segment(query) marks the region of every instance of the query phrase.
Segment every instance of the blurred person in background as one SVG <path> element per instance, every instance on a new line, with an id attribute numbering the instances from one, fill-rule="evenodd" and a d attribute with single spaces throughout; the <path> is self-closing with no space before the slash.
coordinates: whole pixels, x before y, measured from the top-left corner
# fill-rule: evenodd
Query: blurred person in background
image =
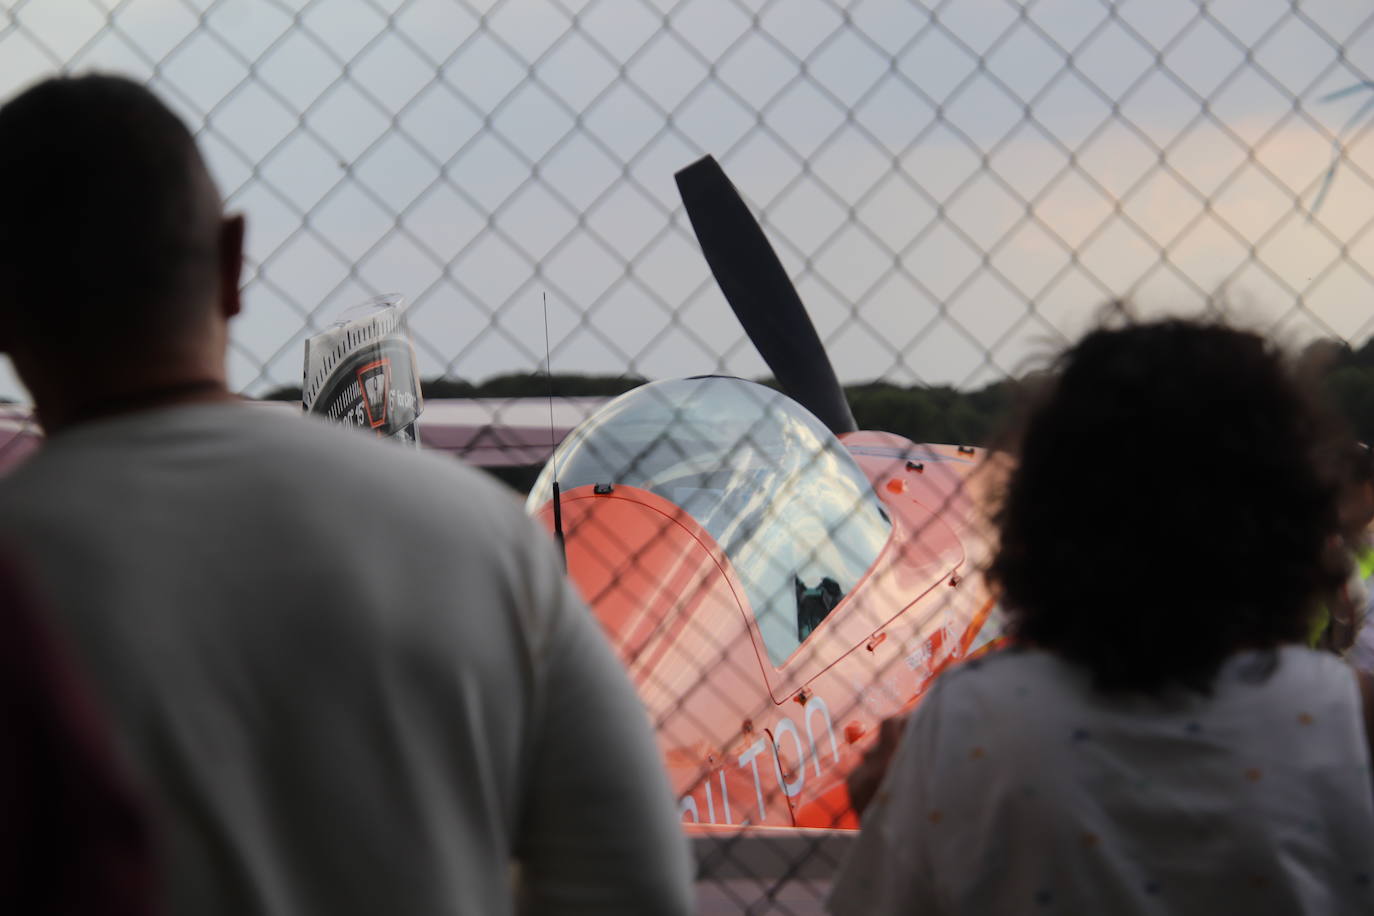
<path id="1" fill-rule="evenodd" d="M 1343 450 L 1347 480 L 1346 492 L 1340 506 L 1346 535 L 1338 541 L 1349 554 L 1350 567 L 1348 577 L 1336 591 L 1317 603 L 1311 623 L 1309 645 L 1353 660 L 1356 640 L 1363 626 L 1370 597 L 1368 581 L 1374 572 L 1374 546 L 1370 542 L 1368 527 L 1374 519 L 1374 466 L 1369 449 L 1362 443 L 1355 443 Z"/>
<path id="2" fill-rule="evenodd" d="M 1374 618 L 1370 615 L 1374 602 L 1374 544 L 1369 527 L 1374 521 L 1374 454 L 1368 446 L 1361 442 L 1353 452 L 1353 488 L 1345 506 L 1356 532 L 1349 546 L 1352 554 L 1352 579 L 1345 589 L 1353 633 L 1347 657 L 1356 669 L 1367 675 L 1374 675 Z"/>
<path id="3" fill-rule="evenodd" d="M 833 887 L 830 908 L 841 913 L 1355 914 L 1374 911 L 1374 791 L 1357 678 L 1336 656 L 1305 647 L 1314 604 L 1340 586 L 1349 568 L 1340 540 L 1353 534 L 1340 511 L 1342 474 L 1322 460 L 1344 448 L 1339 428 L 1292 378 L 1276 351 L 1260 337 L 1221 326 L 1175 320 L 1093 332 L 1064 355 L 1041 403 L 1030 412 L 997 522 L 1001 540 L 989 574 L 1002 596 L 1017 645 L 944 674 L 908 720 L 884 779 L 863 816 L 861 837 Z"/>
<path id="4" fill-rule="evenodd" d="M 49 439 L 40 452 L 0 484 L 0 531 L 38 576 L 113 722 L 113 731 L 156 815 L 169 914 L 454 914 L 549 913 L 684 913 L 691 909 L 690 860 L 643 706 L 588 611 L 570 589 L 549 543 L 500 484 L 446 459 L 395 449 L 343 429 L 249 407 L 226 389 L 227 326 L 238 310 L 244 221 L 222 213 L 220 200 L 188 130 L 155 96 L 129 80 L 99 75 L 44 81 L 0 107 L 0 172 L 9 177 L 0 209 L 0 342 L 30 393 Z"/>

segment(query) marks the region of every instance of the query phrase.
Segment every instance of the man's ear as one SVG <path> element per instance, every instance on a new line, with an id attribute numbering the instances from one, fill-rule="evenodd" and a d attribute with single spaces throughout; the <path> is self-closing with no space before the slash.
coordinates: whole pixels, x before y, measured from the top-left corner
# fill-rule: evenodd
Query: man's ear
<path id="1" fill-rule="evenodd" d="M 226 320 L 237 315 L 241 309 L 240 283 L 243 263 L 243 249 L 245 233 L 245 221 L 242 214 L 233 214 L 222 218 L 219 237 L 219 272 L 221 313 Z"/>

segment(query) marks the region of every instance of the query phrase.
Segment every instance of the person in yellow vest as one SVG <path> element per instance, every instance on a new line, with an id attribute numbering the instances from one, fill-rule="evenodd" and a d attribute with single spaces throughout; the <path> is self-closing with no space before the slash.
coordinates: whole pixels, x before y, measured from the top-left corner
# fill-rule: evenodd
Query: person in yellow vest
<path id="1" fill-rule="evenodd" d="M 1346 657 L 1356 669 L 1366 674 L 1374 674 L 1374 618 L 1369 614 L 1374 583 L 1374 541 L 1368 529 L 1374 518 L 1374 455 L 1368 446 L 1361 443 L 1356 454 L 1358 481 L 1351 503 L 1350 510 L 1361 524 L 1362 534 L 1358 542 L 1352 546 L 1353 561 L 1352 583 L 1347 589 L 1355 593 L 1348 596 L 1356 600 L 1348 602 L 1353 610 L 1358 612 L 1352 621 L 1350 647 Z"/>
<path id="2" fill-rule="evenodd" d="M 1337 593 L 1327 600 L 1319 603 L 1312 619 L 1308 643 L 1313 648 L 1326 650 L 1354 661 L 1355 650 L 1362 634 L 1368 645 L 1365 650 L 1370 664 L 1365 666 L 1365 670 L 1373 670 L 1374 660 L 1374 626 L 1366 627 L 1371 603 L 1371 577 L 1374 573 L 1374 547 L 1365 540 L 1361 543 L 1347 546 L 1350 552 L 1350 575 Z"/>

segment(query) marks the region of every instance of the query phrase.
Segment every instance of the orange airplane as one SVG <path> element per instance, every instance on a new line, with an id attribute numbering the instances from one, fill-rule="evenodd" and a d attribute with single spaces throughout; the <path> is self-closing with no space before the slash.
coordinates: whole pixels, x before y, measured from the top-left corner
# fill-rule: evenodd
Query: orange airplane
<path id="1" fill-rule="evenodd" d="M 942 668 L 993 645 L 1001 628 L 995 603 L 977 574 L 989 546 L 982 508 L 996 464 L 973 448 L 917 444 L 894 434 L 857 430 L 844 395 L 800 300 L 757 223 L 716 162 L 708 156 L 676 175 L 691 222 L 717 282 L 786 393 L 736 378 L 711 376 L 648 383 L 610 402 L 562 441 L 529 495 L 527 508 L 563 540 L 568 571 L 626 664 L 652 718 L 686 823 L 856 828 L 843 781 L 886 718 L 911 706 Z"/>

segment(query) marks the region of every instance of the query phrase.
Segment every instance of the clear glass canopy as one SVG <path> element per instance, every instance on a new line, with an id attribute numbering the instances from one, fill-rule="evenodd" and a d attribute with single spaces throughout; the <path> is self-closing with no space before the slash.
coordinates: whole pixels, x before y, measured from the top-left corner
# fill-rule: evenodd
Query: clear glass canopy
<path id="1" fill-rule="evenodd" d="M 773 664 L 779 667 L 868 570 L 888 540 L 892 526 L 869 482 L 837 438 L 801 405 L 765 386 L 735 378 L 711 376 L 649 383 L 613 400 L 570 434 L 540 475 L 528 497 L 527 510 L 535 513 L 551 500 L 555 466 L 562 491 L 592 484 L 628 485 L 648 490 L 678 505 L 699 522 L 723 549 L 742 583 Z"/>

